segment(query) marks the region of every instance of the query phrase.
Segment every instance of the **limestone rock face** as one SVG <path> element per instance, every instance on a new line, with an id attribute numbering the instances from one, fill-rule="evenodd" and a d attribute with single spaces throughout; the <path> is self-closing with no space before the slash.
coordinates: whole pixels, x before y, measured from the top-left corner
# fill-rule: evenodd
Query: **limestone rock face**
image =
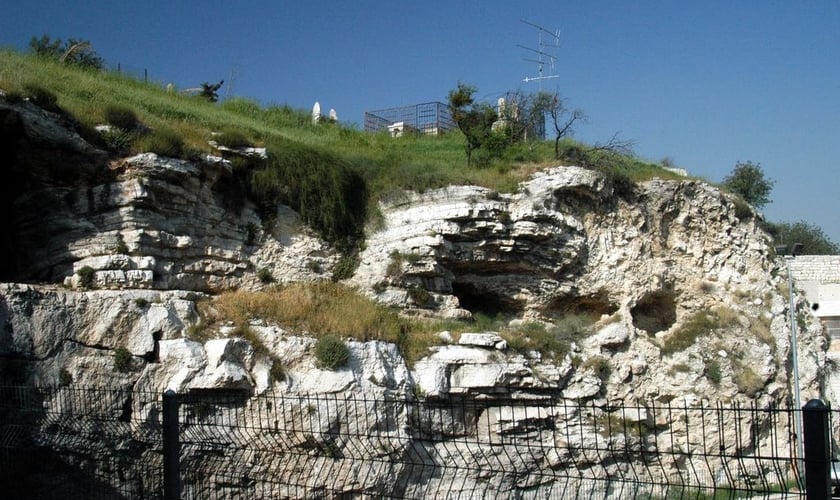
<path id="1" fill-rule="evenodd" d="M 699 400 L 764 397 L 773 400 L 788 383 L 785 353 L 790 346 L 786 303 L 779 294 L 781 284 L 766 235 L 759 229 L 754 213 L 736 213 L 734 199 L 707 184 L 691 180 L 667 181 L 655 179 L 627 189 L 603 174 L 587 169 L 562 166 L 536 174 L 513 194 L 500 194 L 478 187 L 454 186 L 421 194 L 409 193 L 380 205 L 385 222 L 381 229 L 369 234 L 357 273 L 350 281 L 377 300 L 414 314 L 464 317 L 480 311 L 492 316 L 500 312 L 530 321 L 557 322 L 580 313 L 600 316 L 590 335 L 571 343 L 569 357 L 554 362 L 565 365 L 578 358 L 579 367 L 560 373 L 556 386 L 567 398 L 656 399 L 694 398 Z M 475 349 L 441 348 L 415 365 L 417 384 L 430 396 L 475 391 L 474 379 L 482 377 L 499 386 L 511 377 L 498 375 L 516 364 L 507 353 L 490 361 L 489 340 L 465 333 L 460 342 Z M 813 354 L 802 357 L 800 372 L 807 394 L 819 394 L 818 367 L 823 365 L 825 342 L 818 323 L 811 321 L 803 334 Z M 486 369 L 481 377 L 471 375 Z"/>
<path id="2" fill-rule="evenodd" d="M 278 207 L 274 224 L 265 227 L 251 202 L 242 198 L 228 164 L 219 157 L 190 162 L 147 154 L 111 161 L 54 117 L 29 105 L 15 108 L 2 103 L 0 119 L 15 165 L 32 165 L 33 171 L 62 170 L 69 165 L 49 163 L 50 154 L 95 166 L 110 165 L 107 177 L 81 182 L 35 182 L 24 192 L 1 191 L 0 207 L 14 217 L 5 222 L 14 237 L 4 242 L 0 291 L 0 380 L 5 383 L 120 387 L 132 412 L 152 418 L 154 404 L 129 397 L 134 390 L 149 393 L 227 390 L 255 398 L 268 393 L 330 396 L 304 410 L 289 407 L 287 423 L 295 446 L 335 451 L 334 428 L 362 437 L 377 428 L 391 433 L 387 449 L 365 450 L 382 469 L 343 475 L 348 492 L 382 493 L 401 473 L 388 457 L 410 452 L 442 457 L 468 430 L 463 422 L 479 422 L 488 441 L 512 435 L 540 440 L 539 430 L 574 425 L 573 415 L 585 406 L 600 411 L 619 403 L 690 406 L 716 402 L 753 403 L 760 409 L 787 400 L 791 386 L 789 305 L 778 265 L 754 214 L 737 210 L 733 198 L 702 182 L 653 180 L 632 186 L 593 170 L 563 165 L 535 174 L 512 195 L 473 186 L 454 186 L 422 193 L 404 193 L 381 204 L 382 225 L 369 229 L 356 274 L 346 282 L 368 296 L 410 315 L 468 319 L 478 313 L 511 317 L 508 332 L 439 333 L 441 343 L 408 367 L 397 346 L 378 341 L 360 342 L 366 332 L 344 332 L 350 360 L 337 370 L 323 370 L 315 363 L 312 336 L 252 317 L 250 325 L 219 325 L 199 338 L 191 328 L 201 321 L 195 301 L 206 294 L 233 288 L 258 288 L 265 273 L 280 282 L 323 280 L 339 256 L 305 227 L 288 207 Z M 821 396 L 827 341 L 800 295 L 792 298 L 800 314 L 799 361 L 803 400 Z M 462 482 L 465 493 L 481 485 L 516 495 L 539 495 L 539 485 L 527 481 L 528 471 L 543 466 L 521 457 L 508 477 L 481 478 L 481 468 Z M 540 443 L 558 450 L 548 466 L 568 462 L 563 447 L 591 447 L 595 429 L 576 430 L 570 443 Z M 469 402 L 474 415 L 457 414 L 443 404 L 411 417 L 409 407 L 417 400 Z M 409 491 L 423 482 L 453 483 L 444 473 L 430 478 L 399 478 Z M 555 342 L 548 352 L 524 349 L 540 333 Z M 528 406 L 509 408 L 491 403 L 519 398 Z M 364 405 L 342 405 L 343 398 L 362 394 Z M 641 411 L 627 418 L 642 423 L 654 418 Z M 436 436 L 437 441 L 424 441 L 416 436 Z M 686 427 L 686 436 L 703 431 Z"/>
<path id="3" fill-rule="evenodd" d="M 657 179 L 629 186 L 592 169 L 561 166 L 536 173 L 513 194 L 501 194 L 475 186 L 452 186 L 423 193 L 405 193 L 381 204 L 382 225 L 369 231 L 358 269 L 348 283 L 381 302 L 410 314 L 470 318 L 474 313 L 502 314 L 552 326 L 581 313 L 598 319 L 583 338 L 569 339 L 568 352 L 555 359 L 543 358 L 544 353 L 517 354 L 494 332 L 459 335 L 458 346 L 443 346 L 417 364 L 415 378 L 423 391 L 444 397 L 453 392 L 476 393 L 494 385 L 530 386 L 593 398 L 782 397 L 789 373 L 786 300 L 780 294 L 766 235 L 758 227 L 755 214 L 739 213 L 730 197 L 701 181 Z M 185 162 L 146 153 L 110 163 L 110 174 L 94 182 L 33 182 L 32 188 L 3 200 L 14 215 L 14 235 L 27 255 L 12 275 L 23 279 L 62 283 L 73 289 L 5 284 L 3 302 L 7 330 L 0 351 L 45 363 L 66 352 L 86 350 L 90 363 L 97 351 L 125 347 L 134 355 L 133 363 L 159 359 L 162 342 L 183 341 L 195 320 L 194 292 L 261 287 L 259 274 L 283 282 L 324 279 L 337 256 L 298 221 L 297 214 L 280 206 L 274 224 L 264 227 L 251 202 L 237 195 L 237 181 L 222 158 Z M 37 172 L 64 168 L 49 163 L 50 154 L 62 149 L 77 162 L 101 165 L 107 158 L 72 131 L 69 125 L 32 105 L 2 106 L 17 166 L 22 160 L 37 165 Z M 187 364 L 206 366 L 182 380 L 212 386 L 241 384 L 259 390 L 269 385 L 261 357 L 212 354 L 217 347 L 203 345 Z M 812 323 L 802 333 L 801 375 L 807 394 L 818 393 L 824 339 Z M 273 354 L 288 363 L 309 348 L 289 335 L 267 330 L 260 338 Z M 368 383 L 346 373 L 312 377 L 331 381 L 322 387 L 348 391 Z M 289 377 L 291 386 L 307 387 L 307 375 Z M 685 333 L 687 326 L 706 323 L 705 331 Z M 441 334 L 443 344 L 457 341 L 449 333 Z M 318 373 L 313 364 L 301 372 Z M 47 153 L 39 154 L 36 145 L 45 145 Z"/>
<path id="4" fill-rule="evenodd" d="M 306 229 L 292 210 L 279 206 L 274 225 L 264 226 L 225 159 L 210 156 L 197 162 L 162 157 L 151 153 L 115 160 L 80 138 L 68 121 L 30 104 L 11 105 L 0 99 L 0 126 L 8 144 L 5 159 L 9 166 L 0 174 L 5 240 L 1 248 L 0 281 L 34 281 L 113 289 L 132 288 L 216 291 L 231 288 L 260 286 L 259 272 L 264 269 L 277 282 L 326 279 L 336 259 L 330 248 Z M 86 284 L 78 272 L 90 268 Z M 12 186 L 27 187 L 6 192 Z"/>
<path id="5" fill-rule="evenodd" d="M 619 196 L 603 174 L 576 167 L 560 167 L 536 174 L 514 194 L 500 194 L 476 187 L 451 187 L 422 194 L 408 194 L 402 199 L 381 205 L 386 227 L 370 235 L 353 283 L 376 292 L 378 298 L 387 303 L 420 310 L 427 309 L 458 315 L 457 309 L 492 310 L 535 316 L 554 316 L 581 309 L 607 314 L 661 297 L 696 296 L 694 287 L 700 280 L 740 284 L 758 276 L 765 277 L 771 266 L 766 242 L 751 220 L 741 221 L 734 215 L 733 202 L 716 189 L 697 181 L 652 181 L 641 184 L 634 193 Z M 410 293 L 397 292 L 419 287 L 431 292 L 431 299 L 422 304 Z"/>

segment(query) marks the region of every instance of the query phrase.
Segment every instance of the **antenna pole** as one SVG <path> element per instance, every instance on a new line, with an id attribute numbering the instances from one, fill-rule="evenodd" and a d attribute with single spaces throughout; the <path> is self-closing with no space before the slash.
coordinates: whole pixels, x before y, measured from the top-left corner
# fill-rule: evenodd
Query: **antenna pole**
<path id="1" fill-rule="evenodd" d="M 552 71 L 557 57 L 553 54 L 545 50 L 549 46 L 543 42 L 543 33 L 547 34 L 554 40 L 553 47 L 559 47 L 560 38 L 558 29 L 556 33 L 534 23 L 520 18 L 520 22 L 538 29 L 538 49 L 532 48 L 517 44 L 521 48 L 538 54 L 538 60 L 526 59 L 524 60 L 537 63 L 538 77 L 526 77 L 522 80 L 527 83 L 534 81 L 538 81 L 540 90 L 542 90 L 541 85 L 542 80 L 547 79 L 558 78 L 560 75 L 543 75 L 544 64 L 549 63 Z"/>

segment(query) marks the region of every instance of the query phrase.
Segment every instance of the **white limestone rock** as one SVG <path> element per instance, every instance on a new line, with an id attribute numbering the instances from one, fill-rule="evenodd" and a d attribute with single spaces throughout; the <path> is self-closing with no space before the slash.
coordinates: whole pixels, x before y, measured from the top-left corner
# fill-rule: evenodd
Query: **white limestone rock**
<path id="1" fill-rule="evenodd" d="M 191 383 L 198 373 L 204 370 L 207 364 L 207 359 L 205 351 L 201 343 L 185 339 L 174 339 L 176 340 L 160 341 L 159 346 L 159 365 L 151 365 L 146 369 L 151 378 L 160 382 L 156 385 L 162 386 L 161 392 L 171 390 L 177 393 L 183 393 L 187 391 Z"/>
<path id="2" fill-rule="evenodd" d="M 615 348 L 625 344 L 628 342 L 630 334 L 628 327 L 622 323 L 611 323 L 600 330 L 594 335 L 587 339 L 587 344 L 599 347 L 608 348 Z"/>
<path id="3" fill-rule="evenodd" d="M 499 350 L 503 350 L 507 348 L 507 342 L 502 337 L 495 333 L 461 333 L 458 343 L 461 345 L 493 348 Z"/>
<path id="4" fill-rule="evenodd" d="M 583 374 L 574 377 L 570 383 L 564 388 L 562 394 L 565 399 L 574 400 L 582 400 L 590 398 L 600 393 L 602 386 L 602 380 L 596 376 L 589 374 Z"/>

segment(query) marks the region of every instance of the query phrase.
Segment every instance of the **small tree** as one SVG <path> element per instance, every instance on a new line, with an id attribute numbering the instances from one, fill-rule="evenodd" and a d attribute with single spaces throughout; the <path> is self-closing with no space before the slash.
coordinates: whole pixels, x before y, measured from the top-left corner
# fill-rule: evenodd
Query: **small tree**
<path id="1" fill-rule="evenodd" d="M 121 372 L 128 372 L 131 367 L 132 355 L 130 351 L 124 347 L 117 347 L 114 351 L 113 355 L 114 365 L 114 370 Z"/>
<path id="2" fill-rule="evenodd" d="M 743 199 L 757 208 L 761 208 L 771 201 L 769 195 L 774 185 L 774 181 L 766 177 L 763 171 L 758 163 L 754 164 L 749 161 L 744 162 L 737 162 L 731 174 L 724 179 L 723 186 L 736 194 L 740 195 Z"/>
<path id="3" fill-rule="evenodd" d="M 840 245 L 832 241 L 825 234 L 821 228 L 805 221 L 801 221 L 794 223 L 771 223 L 767 224 L 766 229 L 773 237 L 776 244 L 781 245 L 786 245 L 790 248 L 795 243 L 803 243 L 803 253 L 810 255 L 835 255 L 840 254 Z"/>
<path id="4" fill-rule="evenodd" d="M 90 41 L 77 39 L 69 39 L 64 43 L 59 39 L 52 40 L 49 35 L 45 34 L 39 38 L 33 36 L 29 43 L 30 50 L 36 55 L 43 57 L 53 58 L 66 63 L 94 69 L 101 69 L 103 66 L 103 59 L 97 55 Z"/>
<path id="5" fill-rule="evenodd" d="M 453 120 L 465 137 L 465 150 L 468 166 L 471 165 L 472 152 L 483 144 L 490 136 L 492 132 L 492 126 L 498 117 L 493 107 L 485 103 L 476 103 L 473 96 L 477 88 L 459 82 L 457 89 L 450 91 L 448 98 Z"/>
<path id="6" fill-rule="evenodd" d="M 586 120 L 585 114 L 580 109 L 570 110 L 565 106 L 564 101 L 557 92 L 550 93 L 541 91 L 534 96 L 532 107 L 532 114 L 543 116 L 547 113 L 550 117 L 555 133 L 554 145 L 555 155 L 555 159 L 560 159 L 560 142 L 562 138 L 572 134 L 575 123 Z"/>
<path id="7" fill-rule="evenodd" d="M 62 41 L 59 39 L 52 40 L 50 36 L 44 33 L 40 38 L 34 36 L 30 39 L 29 46 L 32 53 L 38 56 L 58 59 L 63 52 L 62 48 Z"/>
<path id="8" fill-rule="evenodd" d="M 59 59 L 61 61 L 92 69 L 102 69 L 103 65 L 103 59 L 97 55 L 90 41 L 84 40 L 69 39 L 66 43 L 64 50 Z"/>
<path id="9" fill-rule="evenodd" d="M 499 117 L 507 127 L 513 142 L 526 142 L 533 139 L 544 140 L 545 134 L 546 115 L 549 107 L 546 97 L 548 93 L 542 92 L 531 94 L 516 91 L 507 93 L 504 98 L 504 103 L 499 110 Z"/>

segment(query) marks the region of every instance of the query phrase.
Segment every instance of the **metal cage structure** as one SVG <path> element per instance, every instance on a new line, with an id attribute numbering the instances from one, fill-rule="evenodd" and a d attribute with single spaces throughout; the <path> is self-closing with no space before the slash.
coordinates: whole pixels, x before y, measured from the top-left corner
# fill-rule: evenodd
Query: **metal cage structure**
<path id="1" fill-rule="evenodd" d="M 376 132 L 388 129 L 392 136 L 397 136 L 412 131 L 428 135 L 438 135 L 455 128 L 455 124 L 452 118 L 449 106 L 440 102 L 430 102 L 413 105 L 364 112 L 364 130 L 368 132 Z"/>

